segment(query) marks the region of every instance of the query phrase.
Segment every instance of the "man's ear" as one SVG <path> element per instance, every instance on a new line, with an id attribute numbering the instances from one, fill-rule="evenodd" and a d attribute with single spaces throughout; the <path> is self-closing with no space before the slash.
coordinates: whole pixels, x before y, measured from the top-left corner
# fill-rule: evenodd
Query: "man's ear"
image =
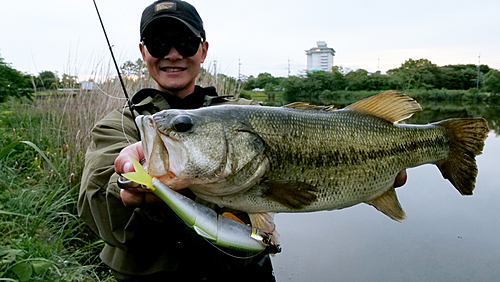
<path id="1" fill-rule="evenodd" d="M 201 62 L 202 64 L 205 60 L 208 52 L 209 44 L 209 43 L 205 41 L 203 42 L 202 43 L 202 62 Z"/>
<path id="2" fill-rule="evenodd" d="M 145 46 L 142 42 L 139 43 L 139 47 L 142 57 L 143 61 L 146 62 L 146 52 L 148 52 Z"/>

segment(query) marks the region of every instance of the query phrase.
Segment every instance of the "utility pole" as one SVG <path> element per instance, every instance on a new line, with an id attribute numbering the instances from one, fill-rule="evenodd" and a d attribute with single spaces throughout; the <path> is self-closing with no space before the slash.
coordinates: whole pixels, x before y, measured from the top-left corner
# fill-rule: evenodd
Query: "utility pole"
<path id="1" fill-rule="evenodd" d="M 288 78 L 290 75 L 290 60 L 288 57 Z"/>
<path id="2" fill-rule="evenodd" d="M 378 63 L 377 70 L 380 70 L 380 56 L 378 56 Z"/>
<path id="3" fill-rule="evenodd" d="M 238 81 L 242 80 L 241 79 L 240 69 L 241 65 L 240 58 L 239 56 L 238 63 Z"/>
<path id="4" fill-rule="evenodd" d="M 217 86 L 217 60 L 214 60 L 214 69 L 215 83 L 216 88 Z"/>

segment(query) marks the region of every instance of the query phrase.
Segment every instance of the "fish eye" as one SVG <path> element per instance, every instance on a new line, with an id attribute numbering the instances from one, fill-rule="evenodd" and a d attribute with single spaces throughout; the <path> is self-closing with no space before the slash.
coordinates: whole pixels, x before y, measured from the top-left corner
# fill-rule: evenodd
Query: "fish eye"
<path id="1" fill-rule="evenodd" d="M 179 132 L 186 132 L 190 130 L 193 126 L 193 122 L 191 118 L 189 116 L 185 115 L 182 115 L 177 117 L 173 120 L 172 124 L 175 130 Z"/>

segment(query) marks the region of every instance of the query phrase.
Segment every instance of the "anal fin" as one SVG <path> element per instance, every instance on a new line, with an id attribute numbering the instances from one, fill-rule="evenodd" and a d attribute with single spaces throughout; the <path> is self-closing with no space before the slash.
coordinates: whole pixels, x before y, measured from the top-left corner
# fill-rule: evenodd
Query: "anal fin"
<path id="1" fill-rule="evenodd" d="M 264 212 L 260 213 L 248 213 L 252 227 L 254 227 L 262 230 L 269 233 L 270 235 L 271 242 L 276 245 L 279 245 L 280 237 L 279 233 L 277 232 L 276 227 L 274 221 L 274 217 L 275 213 L 271 212 Z"/>
<path id="2" fill-rule="evenodd" d="M 365 202 L 370 205 L 371 205 L 392 219 L 400 222 L 406 219 L 406 215 L 401 206 L 399 202 L 394 188 L 392 187 L 380 196 L 372 200 Z"/>

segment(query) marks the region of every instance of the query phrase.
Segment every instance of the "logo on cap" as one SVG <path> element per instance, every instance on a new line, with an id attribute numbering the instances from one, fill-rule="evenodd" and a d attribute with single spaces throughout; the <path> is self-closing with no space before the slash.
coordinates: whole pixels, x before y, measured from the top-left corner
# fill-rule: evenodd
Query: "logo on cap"
<path id="1" fill-rule="evenodd" d="M 172 2 L 162 2 L 164 3 L 160 3 L 155 6 L 155 12 L 157 12 L 161 10 L 171 10 L 176 11 L 176 4 L 178 3 Z"/>

